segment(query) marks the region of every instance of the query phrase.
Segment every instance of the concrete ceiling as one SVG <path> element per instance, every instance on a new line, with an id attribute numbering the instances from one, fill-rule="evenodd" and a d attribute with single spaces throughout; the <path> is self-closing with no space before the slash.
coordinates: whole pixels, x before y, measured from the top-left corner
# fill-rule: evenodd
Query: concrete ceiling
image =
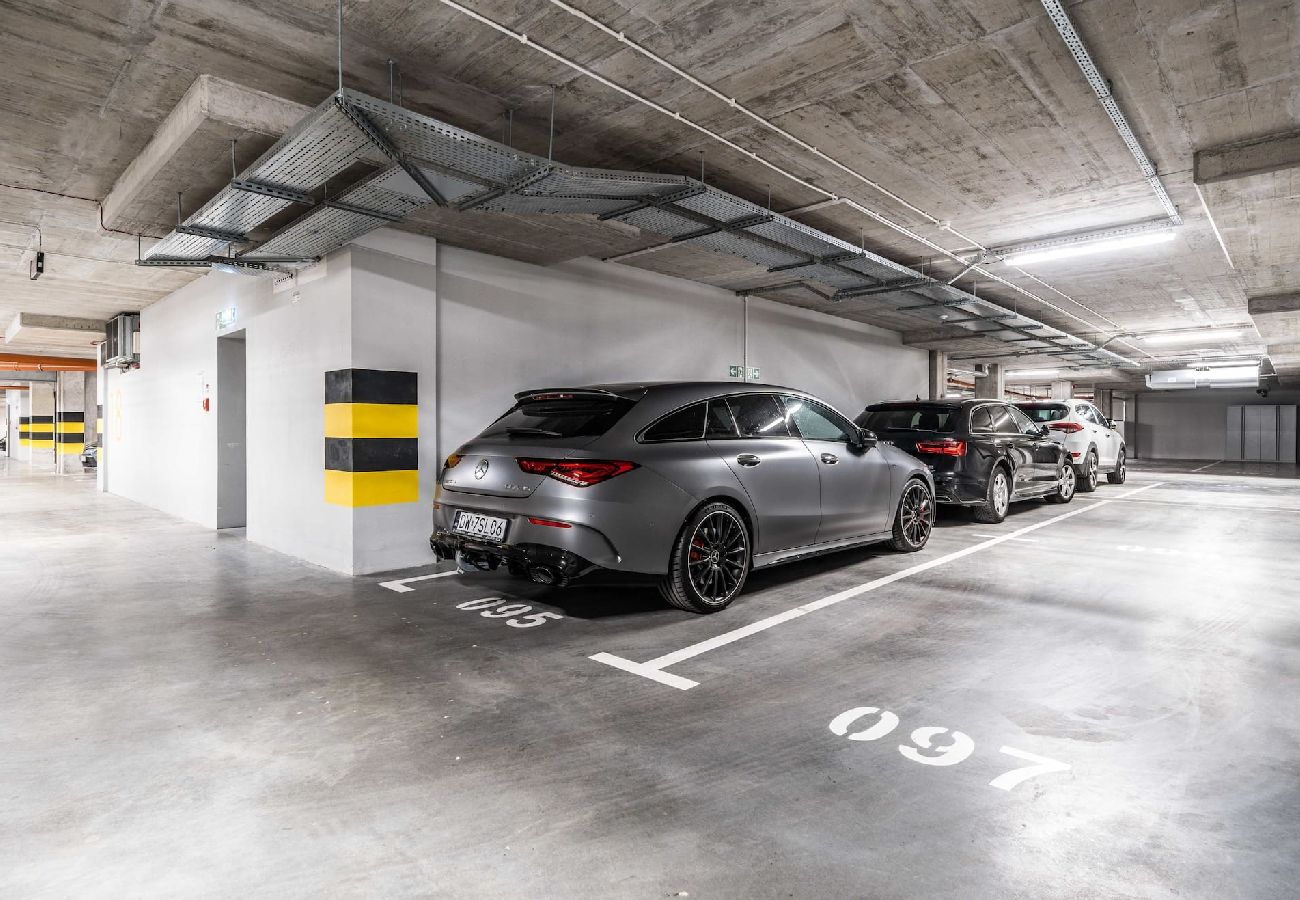
<path id="1" fill-rule="evenodd" d="M 1051 234 L 1159 218 L 1163 211 L 1037 0 L 576 0 L 575 6 L 986 247 L 1014 244 Z M 270 144 L 298 107 L 319 103 L 334 87 L 334 4 L 211 0 L 52 0 L 41 4 L 0 0 L 6 66 L 0 69 L 0 331 L 20 312 L 98 318 L 147 305 L 193 277 L 191 272 L 135 268 L 135 232 L 160 235 L 174 222 L 176 190 L 192 210 L 228 178 L 231 138 L 241 166 Z M 1268 295 L 1270 312 L 1300 287 L 1299 159 L 1264 172 L 1206 181 L 1194 173 L 1195 154 L 1300 130 L 1300 15 L 1294 0 L 1084 0 L 1068 4 L 1070 15 L 1186 221 L 1174 243 L 1035 266 L 1031 280 L 1000 264 L 993 271 L 1051 303 L 1051 307 L 986 280 L 960 284 L 1150 365 L 1141 340 L 1125 334 L 1217 324 L 1246 326 L 1245 338 L 1217 349 L 1250 354 L 1265 350 L 1250 324 L 1248 298 Z M 514 109 L 510 140 L 530 152 L 546 153 L 549 84 L 558 84 L 555 156 L 574 164 L 699 174 L 741 196 L 786 210 L 824 199 L 735 149 L 583 75 L 435 0 L 349 0 L 346 5 L 348 85 L 387 97 L 389 57 L 399 64 L 404 104 L 488 136 L 504 137 L 507 108 Z M 968 249 L 951 234 L 548 1 L 464 0 L 466 6 L 837 195 L 851 198 L 950 250 Z M 593 221 L 430 210 L 407 225 L 455 244 L 543 263 L 584 255 L 612 256 L 658 243 L 656 237 Z M 893 258 L 952 278 L 962 267 L 843 204 L 802 215 L 800 220 Z M 950 339 L 894 302 L 872 296 L 835 304 L 797 288 L 774 298 L 881 325 L 960 354 L 1005 352 L 1006 346 Z M 780 281 L 735 259 L 678 247 L 628 258 L 626 263 L 734 289 Z M 143 166 L 142 150 L 203 75 L 269 96 L 258 105 L 200 105 L 189 130 L 171 142 L 165 164 Z M 47 274 L 37 283 L 8 267 L 38 238 L 47 254 Z M 107 204 L 104 230 L 99 205 L 126 182 L 125 202 Z"/>

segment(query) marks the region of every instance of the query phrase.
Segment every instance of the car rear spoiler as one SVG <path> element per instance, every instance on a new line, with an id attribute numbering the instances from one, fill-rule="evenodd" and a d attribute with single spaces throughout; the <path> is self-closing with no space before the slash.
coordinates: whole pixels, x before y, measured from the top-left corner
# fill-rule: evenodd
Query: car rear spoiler
<path id="1" fill-rule="evenodd" d="M 514 395 L 516 401 L 555 399 L 567 399 L 579 397 L 608 398 L 623 399 L 621 395 L 609 390 L 594 388 L 546 388 L 523 391 Z"/>

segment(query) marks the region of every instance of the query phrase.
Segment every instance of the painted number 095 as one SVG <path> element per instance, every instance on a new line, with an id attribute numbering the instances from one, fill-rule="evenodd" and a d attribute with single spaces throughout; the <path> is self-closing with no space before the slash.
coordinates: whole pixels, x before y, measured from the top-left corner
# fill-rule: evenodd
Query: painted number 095
<path id="1" fill-rule="evenodd" d="M 898 744 L 898 751 L 904 758 L 922 765 L 944 767 L 959 764 L 971 756 L 975 749 L 975 742 L 965 733 L 939 726 L 921 726 L 910 733 L 911 744 Z M 854 741 L 876 741 L 892 733 L 900 723 L 899 717 L 892 712 L 876 707 L 865 706 L 850 709 L 835 717 L 829 724 L 830 732 Z M 989 782 L 990 786 L 1008 791 L 1024 781 L 1040 775 L 1069 770 L 1069 765 L 1004 745 L 999 752 L 1033 764 L 1001 774 Z"/>
<path id="2" fill-rule="evenodd" d="M 547 611 L 533 613 L 530 605 L 519 603 L 502 603 L 502 597 L 488 597 L 477 600 L 466 601 L 456 605 L 458 609 L 480 612 L 482 617 L 507 619 L 506 624 L 511 627 L 520 628 L 536 627 L 552 620 L 560 620 L 565 617 L 558 613 Z"/>

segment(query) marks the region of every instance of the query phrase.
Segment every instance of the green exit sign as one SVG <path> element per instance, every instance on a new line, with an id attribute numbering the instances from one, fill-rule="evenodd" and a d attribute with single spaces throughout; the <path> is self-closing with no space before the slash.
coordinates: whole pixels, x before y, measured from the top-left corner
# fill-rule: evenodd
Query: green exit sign
<path id="1" fill-rule="evenodd" d="M 742 365 L 730 365 L 728 369 L 729 378 L 738 378 L 749 381 L 756 381 L 760 380 L 760 369 L 757 367 L 746 367 Z"/>

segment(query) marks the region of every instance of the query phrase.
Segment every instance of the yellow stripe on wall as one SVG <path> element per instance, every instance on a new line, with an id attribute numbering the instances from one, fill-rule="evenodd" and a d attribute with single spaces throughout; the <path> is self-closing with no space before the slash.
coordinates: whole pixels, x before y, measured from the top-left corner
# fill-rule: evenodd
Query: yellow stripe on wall
<path id="1" fill-rule="evenodd" d="M 325 438 L 418 438 L 418 406 L 401 404 L 343 403 L 325 404 Z"/>
<path id="2" fill-rule="evenodd" d="M 56 443 L 52 440 L 45 440 L 33 438 L 29 442 L 29 446 L 36 449 L 53 449 Z"/>
<path id="3" fill-rule="evenodd" d="M 58 422 L 55 430 L 59 433 L 79 433 L 84 432 L 85 422 L 70 422 Z"/>
<path id="4" fill-rule="evenodd" d="M 419 502 L 419 488 L 418 471 L 409 470 L 365 472 L 355 472 L 327 469 L 325 473 L 325 501 L 338 506 L 354 507 Z"/>
<path id="5" fill-rule="evenodd" d="M 81 443 L 58 443 L 58 453 L 65 456 L 72 455 L 79 455 L 83 452 L 85 444 Z"/>

